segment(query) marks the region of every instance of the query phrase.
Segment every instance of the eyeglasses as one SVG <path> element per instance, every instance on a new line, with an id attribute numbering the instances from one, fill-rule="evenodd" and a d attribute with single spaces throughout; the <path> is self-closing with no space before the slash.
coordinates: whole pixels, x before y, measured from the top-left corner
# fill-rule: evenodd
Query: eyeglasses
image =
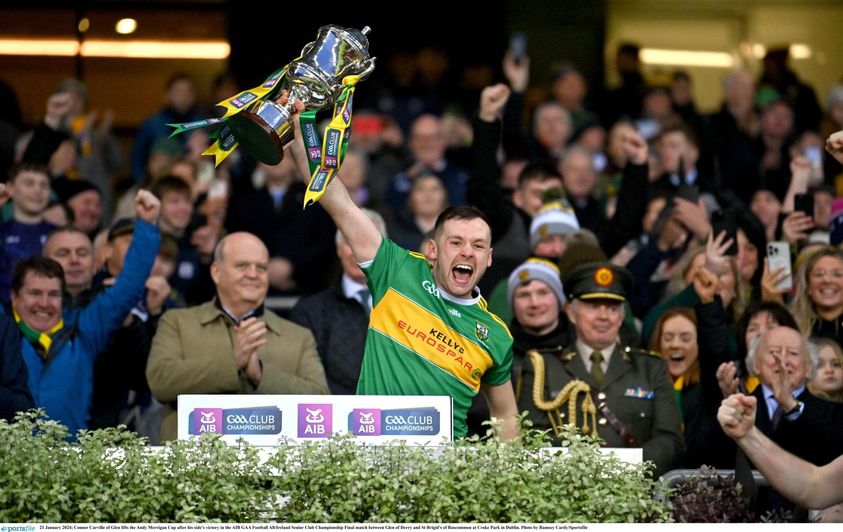
<path id="1" fill-rule="evenodd" d="M 810 277 L 816 280 L 822 280 L 828 276 L 835 280 L 843 279 L 843 269 L 837 269 L 830 271 L 825 270 L 821 269 L 816 269 L 811 272 Z"/>

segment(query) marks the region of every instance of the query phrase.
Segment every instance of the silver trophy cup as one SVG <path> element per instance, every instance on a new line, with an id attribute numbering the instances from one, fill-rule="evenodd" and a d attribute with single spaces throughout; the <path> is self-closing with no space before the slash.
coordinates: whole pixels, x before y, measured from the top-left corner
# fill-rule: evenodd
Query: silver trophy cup
<path id="1" fill-rule="evenodd" d="M 350 75 L 356 75 L 364 79 L 373 72 L 375 59 L 369 55 L 367 34 L 371 31 L 368 26 L 361 30 L 349 29 L 328 25 L 320 28 L 316 40 L 304 46 L 300 58 L 289 64 L 281 86 L 289 91 L 289 102 L 283 106 L 269 100 L 259 100 L 229 119 L 228 123 L 241 148 L 254 158 L 268 165 L 278 164 L 283 159 L 283 147 L 294 138 L 294 124 L 292 117 L 295 101 L 303 102 L 306 110 L 323 109 L 333 104 L 342 92 L 342 79 Z"/>

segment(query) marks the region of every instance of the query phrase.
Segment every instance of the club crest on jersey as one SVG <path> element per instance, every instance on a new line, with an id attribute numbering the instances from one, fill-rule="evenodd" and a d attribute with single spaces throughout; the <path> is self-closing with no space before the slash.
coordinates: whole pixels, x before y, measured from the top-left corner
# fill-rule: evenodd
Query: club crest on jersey
<path id="1" fill-rule="evenodd" d="M 476 322 L 476 326 L 475 331 L 477 337 L 479 341 L 484 341 L 488 339 L 489 331 L 487 327 L 483 324 L 479 322 Z"/>

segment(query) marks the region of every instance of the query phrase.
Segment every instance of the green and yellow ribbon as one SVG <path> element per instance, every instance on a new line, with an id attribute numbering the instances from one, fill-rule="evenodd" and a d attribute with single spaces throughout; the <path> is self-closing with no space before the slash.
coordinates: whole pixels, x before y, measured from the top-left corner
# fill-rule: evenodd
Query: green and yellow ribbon
<path id="1" fill-rule="evenodd" d="M 356 75 L 350 75 L 342 79 L 343 88 L 334 106 L 333 117 L 326 129 L 324 138 L 320 142 L 319 135 L 315 123 L 315 111 L 301 113 L 300 118 L 301 128 L 307 154 L 308 162 L 311 172 L 311 177 L 306 190 L 303 207 L 305 208 L 321 199 L 331 181 L 339 170 L 346 153 L 351 132 L 350 128 L 352 117 L 353 96 L 356 85 L 361 78 Z"/>
<path id="2" fill-rule="evenodd" d="M 238 143 L 226 121 L 258 100 L 274 99 L 287 72 L 287 66 L 274 72 L 259 86 L 241 92 L 216 104 L 226 110 L 222 118 L 213 118 L 178 124 L 168 124 L 168 126 L 175 128 L 170 137 L 192 130 L 209 126 L 216 125 L 222 126 L 211 134 L 212 145 L 201 154 L 203 155 L 214 156 L 215 166 L 219 166 L 237 147 Z"/>

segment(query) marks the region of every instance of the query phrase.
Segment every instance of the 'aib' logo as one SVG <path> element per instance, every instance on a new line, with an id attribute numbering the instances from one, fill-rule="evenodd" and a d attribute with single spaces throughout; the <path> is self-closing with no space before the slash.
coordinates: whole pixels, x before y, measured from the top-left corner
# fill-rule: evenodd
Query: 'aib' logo
<path id="1" fill-rule="evenodd" d="M 381 433 L 381 409 L 354 409 L 349 415 L 349 430 L 356 436 L 379 436 Z"/>
<path id="2" fill-rule="evenodd" d="M 223 430 L 223 410 L 216 408 L 197 408 L 192 413 L 189 433 L 193 435 L 199 435 L 209 433 L 222 434 Z"/>
<path id="3" fill-rule="evenodd" d="M 298 404 L 298 437 L 303 438 L 324 438 L 329 437 L 332 433 L 332 404 Z"/>

